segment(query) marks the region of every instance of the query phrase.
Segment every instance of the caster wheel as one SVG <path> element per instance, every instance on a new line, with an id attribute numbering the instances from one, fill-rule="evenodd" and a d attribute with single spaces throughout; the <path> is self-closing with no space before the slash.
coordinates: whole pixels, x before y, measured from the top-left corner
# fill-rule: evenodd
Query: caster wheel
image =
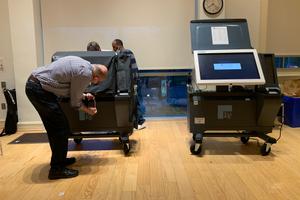
<path id="1" fill-rule="evenodd" d="M 74 138 L 74 142 L 79 145 L 82 141 L 82 138 Z"/>
<path id="2" fill-rule="evenodd" d="M 240 139 L 243 144 L 247 144 L 249 140 L 249 137 L 245 136 L 244 138 L 244 136 L 240 138 Z"/>
<path id="3" fill-rule="evenodd" d="M 123 146 L 123 150 L 125 155 L 129 155 L 128 154 L 130 151 L 130 144 L 128 143 L 124 143 Z"/>
<path id="4" fill-rule="evenodd" d="M 201 143 L 194 143 L 196 144 L 192 144 L 190 147 L 190 151 L 193 155 L 197 155 L 201 153 L 202 147 Z"/>
<path id="5" fill-rule="evenodd" d="M 262 156 L 264 156 L 269 155 L 269 154 L 271 151 L 271 144 L 268 143 L 264 143 L 260 150 Z"/>

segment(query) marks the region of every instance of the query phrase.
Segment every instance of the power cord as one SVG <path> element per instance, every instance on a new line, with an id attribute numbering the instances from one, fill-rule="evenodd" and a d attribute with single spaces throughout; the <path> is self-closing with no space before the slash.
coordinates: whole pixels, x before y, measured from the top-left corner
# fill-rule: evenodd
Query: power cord
<path id="1" fill-rule="evenodd" d="M 284 122 L 284 104 L 281 104 L 281 108 L 280 121 L 279 135 L 277 139 L 276 138 L 277 143 L 280 139 L 282 135 L 282 131 Z"/>
<path id="2" fill-rule="evenodd" d="M 194 86 L 195 85 L 197 90 L 200 91 L 200 87 L 199 89 L 198 85 L 194 79 L 191 80 L 194 82 Z M 205 84 L 205 88 L 201 89 L 204 91 L 206 91 L 208 86 L 209 85 Z"/>
<path id="3" fill-rule="evenodd" d="M 277 137 L 276 141 L 278 142 L 281 138 L 282 134 L 283 122 L 283 116 L 280 124 L 279 133 L 278 139 Z"/>
<path id="4" fill-rule="evenodd" d="M 191 80 L 194 82 L 194 86 L 195 85 L 197 90 L 199 91 L 200 90 L 198 86 L 198 85 L 194 79 Z"/>

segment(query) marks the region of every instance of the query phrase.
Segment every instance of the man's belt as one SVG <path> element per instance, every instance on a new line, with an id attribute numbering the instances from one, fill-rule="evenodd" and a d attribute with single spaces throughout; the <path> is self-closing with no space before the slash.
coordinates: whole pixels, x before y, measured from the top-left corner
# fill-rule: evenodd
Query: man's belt
<path id="1" fill-rule="evenodd" d="M 36 83 L 40 83 L 40 82 L 37 78 L 32 75 L 31 74 L 28 80 L 32 80 L 31 81 Z"/>

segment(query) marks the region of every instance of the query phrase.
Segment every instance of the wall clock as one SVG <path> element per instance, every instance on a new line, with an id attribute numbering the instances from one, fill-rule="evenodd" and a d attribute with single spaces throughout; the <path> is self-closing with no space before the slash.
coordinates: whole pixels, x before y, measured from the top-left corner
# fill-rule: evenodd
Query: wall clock
<path id="1" fill-rule="evenodd" d="M 223 0 L 203 0 L 203 8 L 205 12 L 206 13 L 210 15 L 216 15 L 220 13 L 222 11 L 224 3 Z"/>

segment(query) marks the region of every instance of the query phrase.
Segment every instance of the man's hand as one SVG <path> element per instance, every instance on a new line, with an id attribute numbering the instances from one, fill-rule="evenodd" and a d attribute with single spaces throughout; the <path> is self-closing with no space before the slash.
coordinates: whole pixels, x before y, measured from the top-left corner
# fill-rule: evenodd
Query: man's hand
<path id="1" fill-rule="evenodd" d="M 87 113 L 92 116 L 96 114 L 97 112 L 97 108 L 95 107 L 88 107 L 87 109 Z"/>
<path id="2" fill-rule="evenodd" d="M 83 95 L 83 99 L 87 98 L 89 100 L 93 100 L 96 98 L 90 93 L 84 93 Z"/>
<path id="3" fill-rule="evenodd" d="M 80 107 L 80 110 L 92 116 L 96 114 L 97 112 L 97 108 L 95 107 L 87 107 L 83 105 Z"/>

